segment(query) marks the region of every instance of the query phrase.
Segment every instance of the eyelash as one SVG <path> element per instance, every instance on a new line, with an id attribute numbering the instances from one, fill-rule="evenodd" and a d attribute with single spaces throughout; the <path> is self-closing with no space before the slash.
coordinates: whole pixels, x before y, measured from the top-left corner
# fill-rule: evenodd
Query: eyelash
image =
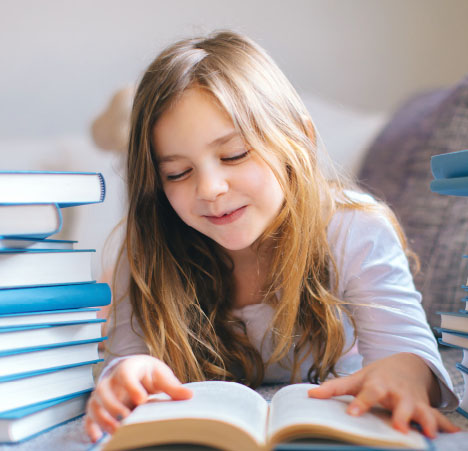
<path id="1" fill-rule="evenodd" d="M 222 158 L 220 159 L 224 162 L 232 162 L 239 161 L 247 157 L 250 152 L 249 149 L 241 154 L 232 157 Z M 187 170 L 181 173 L 173 175 L 168 175 L 166 176 L 167 180 L 172 181 L 176 181 L 180 179 L 191 171 L 191 169 L 187 169 Z"/>
<path id="2" fill-rule="evenodd" d="M 247 150 L 241 154 L 231 157 L 227 158 L 223 158 L 220 160 L 225 161 L 235 161 L 240 160 L 244 158 L 249 154 L 249 150 Z"/>

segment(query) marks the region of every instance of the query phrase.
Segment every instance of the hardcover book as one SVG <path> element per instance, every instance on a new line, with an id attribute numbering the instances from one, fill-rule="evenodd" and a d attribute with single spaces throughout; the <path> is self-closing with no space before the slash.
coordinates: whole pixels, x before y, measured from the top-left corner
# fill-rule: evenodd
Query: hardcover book
<path id="1" fill-rule="evenodd" d="M 88 321 L 97 319 L 97 313 L 101 310 L 97 308 L 72 308 L 70 309 L 33 312 L 24 313 L 0 314 L 0 327 L 29 326 L 48 325 L 64 323 L 74 323 L 84 321 Z"/>
<path id="2" fill-rule="evenodd" d="M 307 438 L 312 446 L 315 440 L 331 439 L 361 447 L 383 448 L 428 449 L 431 444 L 418 432 L 412 429 L 407 435 L 396 430 L 391 425 L 390 414 L 382 409 L 376 409 L 359 417 L 347 415 L 346 408 L 352 397 L 344 396 L 326 400 L 308 398 L 307 391 L 313 384 L 295 384 L 280 389 L 273 397 L 270 405 L 255 391 L 243 385 L 232 382 L 209 381 L 185 384 L 194 392 L 193 398 L 181 401 L 175 401 L 164 395 L 153 395 L 148 402 L 137 407 L 122 423 L 115 433 L 95 448 L 107 451 L 123 450 L 157 445 L 182 444 L 196 444 L 231 451 L 237 450 L 250 451 L 269 450 L 281 443 L 281 449 L 288 449 L 287 443 L 292 440 Z"/>
<path id="3" fill-rule="evenodd" d="M 0 171 L 0 203 L 12 204 L 25 203 L 57 203 L 60 207 L 64 207 L 92 203 L 103 202 L 105 195 L 105 184 L 103 176 L 99 173 L 79 172 L 45 171 Z"/>
<path id="4" fill-rule="evenodd" d="M 468 333 L 468 312 L 464 310 L 459 312 L 437 312 L 441 317 L 441 329 L 450 330 Z"/>
<path id="5" fill-rule="evenodd" d="M 0 351 L 10 351 L 19 350 L 25 348 L 30 348 L 33 343 L 36 346 L 49 346 L 55 344 L 61 344 L 81 341 L 94 340 L 101 338 L 101 325 L 106 321 L 101 318 L 96 320 L 86 321 L 63 325 L 55 325 L 27 326 L 5 327 L 0 328 Z"/>
<path id="6" fill-rule="evenodd" d="M 439 179 L 431 180 L 430 187 L 431 191 L 436 193 L 445 195 L 462 196 L 468 196 L 468 176 L 464 177 L 452 178 Z"/>
<path id="7" fill-rule="evenodd" d="M 39 249 L 44 250 L 70 250 L 74 249 L 74 245 L 77 241 L 68 240 L 46 239 L 38 239 L 27 237 L 12 236 L 8 238 L 0 238 L 0 249 L 18 249 L 35 250 Z"/>
<path id="8" fill-rule="evenodd" d="M 468 150 L 463 150 L 459 151 L 443 154 L 435 155 L 431 157 L 431 167 L 432 173 L 435 179 L 451 178 L 455 178 L 468 176 Z"/>
<path id="9" fill-rule="evenodd" d="M 78 283 L 89 282 L 93 280 L 91 272 L 91 257 L 95 250 L 18 250 L 0 249 L 0 288 L 9 288 L 25 286 L 31 286 L 72 283 Z"/>
<path id="10" fill-rule="evenodd" d="M 4 382 L 0 382 L 0 413 L 46 401 L 51 401 L 77 392 L 94 389 L 94 384 L 92 372 L 93 364 L 84 364 L 82 365 L 74 366 L 51 372 L 45 372 L 31 375 L 27 377 Z"/>
<path id="11" fill-rule="evenodd" d="M 62 216 L 59 207 L 55 204 L 47 204 L 17 205 L 0 205 L 0 237 L 17 236 L 23 236 L 43 238 L 59 232 L 62 227 Z"/>
<path id="12" fill-rule="evenodd" d="M 26 439 L 64 423 L 81 416 L 85 413 L 86 403 L 89 396 L 89 391 L 87 391 L 63 397 L 53 401 L 48 401 L 25 407 L 14 409 L 0 414 L 0 443 L 16 443 Z"/>
<path id="13" fill-rule="evenodd" d="M 75 365 L 82 362 L 95 361 L 99 360 L 98 344 L 104 339 L 100 338 L 91 341 L 74 343 L 60 346 L 48 347 L 24 348 L 20 350 L 10 351 L 0 353 L 0 380 L 7 377 L 23 375 L 27 373 L 36 372 L 51 369 L 58 368 L 62 366 Z"/>
<path id="14" fill-rule="evenodd" d="M 85 283 L 83 284 L 63 285 L 20 288 L 5 290 L 0 289 L 0 314 L 4 314 L 23 313 L 86 307 L 104 306 L 110 304 L 111 298 L 111 291 L 109 285 L 105 283 Z"/>

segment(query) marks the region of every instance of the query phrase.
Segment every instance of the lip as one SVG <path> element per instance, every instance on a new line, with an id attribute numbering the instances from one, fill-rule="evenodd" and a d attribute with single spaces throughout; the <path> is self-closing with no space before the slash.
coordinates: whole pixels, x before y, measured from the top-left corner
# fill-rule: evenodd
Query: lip
<path id="1" fill-rule="evenodd" d="M 247 206 L 243 206 L 229 213 L 218 217 L 216 216 L 203 216 L 209 221 L 213 224 L 218 225 L 224 225 L 229 224 L 235 221 L 241 217 L 244 213 L 246 209 Z"/>

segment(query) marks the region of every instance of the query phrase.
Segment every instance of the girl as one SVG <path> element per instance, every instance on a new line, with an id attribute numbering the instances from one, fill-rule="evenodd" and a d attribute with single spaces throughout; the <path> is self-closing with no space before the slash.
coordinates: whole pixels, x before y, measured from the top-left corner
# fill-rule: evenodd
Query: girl
<path id="1" fill-rule="evenodd" d="M 110 319 L 109 362 L 89 402 L 86 429 L 93 442 L 105 431 L 112 433 L 135 406 L 146 401 L 148 394 L 163 391 L 175 399 L 189 398 L 192 392 L 180 382 L 214 379 L 237 380 L 254 387 L 264 382 L 324 381 L 319 388 L 309 391 L 309 396 L 325 398 L 346 393 L 356 395 L 347 412 L 359 416 L 378 403 L 393 411 L 393 427 L 407 432 L 411 420 L 418 422 L 427 436 L 434 437 L 437 431 L 458 430 L 435 407 L 453 408 L 457 402 L 414 287 L 406 256 L 409 252 L 402 232 L 390 210 L 361 192 L 325 167 L 316 130 L 303 103 L 280 70 L 265 52 L 246 37 L 230 32 L 221 32 L 208 37 L 180 41 L 163 51 L 147 69 L 136 92 L 133 106 L 127 168 L 129 203 L 125 239 L 114 279 L 114 311 Z M 351 351 L 356 337 L 359 355 Z"/>

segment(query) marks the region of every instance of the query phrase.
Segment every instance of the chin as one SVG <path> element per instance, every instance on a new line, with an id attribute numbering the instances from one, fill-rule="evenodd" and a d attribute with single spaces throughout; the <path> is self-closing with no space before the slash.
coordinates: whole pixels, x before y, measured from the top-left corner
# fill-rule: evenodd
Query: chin
<path id="1" fill-rule="evenodd" d="M 218 240 L 214 239 L 217 243 L 218 244 L 226 250 L 229 251 L 241 251 L 251 247 L 252 245 L 256 240 L 248 239 L 226 240 Z"/>

